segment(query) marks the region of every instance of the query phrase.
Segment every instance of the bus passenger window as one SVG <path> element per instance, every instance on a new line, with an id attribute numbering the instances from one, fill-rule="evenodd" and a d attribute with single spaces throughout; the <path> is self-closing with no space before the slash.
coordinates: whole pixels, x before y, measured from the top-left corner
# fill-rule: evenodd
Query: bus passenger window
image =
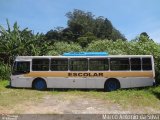
<path id="1" fill-rule="evenodd" d="M 110 61 L 110 69 L 114 71 L 125 70 L 130 70 L 129 59 L 127 58 L 111 58 Z"/>
<path id="2" fill-rule="evenodd" d="M 152 65 L 151 58 L 142 58 L 142 69 L 145 70 L 152 70 Z"/>
<path id="3" fill-rule="evenodd" d="M 36 58 L 32 60 L 32 70 L 35 71 L 49 71 L 49 59 L 42 59 L 44 58 L 40 59 Z"/>
<path id="4" fill-rule="evenodd" d="M 141 59 L 139 58 L 132 58 L 130 59 L 131 65 L 131 70 L 136 71 L 141 70 Z"/>
<path id="5" fill-rule="evenodd" d="M 89 60 L 89 70 L 94 71 L 99 71 L 108 70 L 109 69 L 108 60 L 107 58 L 93 58 Z"/>
<path id="6" fill-rule="evenodd" d="M 84 58 L 74 58 L 76 59 L 72 58 L 74 59 L 70 59 L 70 70 L 73 71 L 87 71 L 88 69 L 88 59 Z"/>
<path id="7" fill-rule="evenodd" d="M 61 58 L 59 59 L 51 59 L 51 70 L 54 71 L 68 71 L 68 59 L 64 59 L 66 58 L 62 59 Z"/>

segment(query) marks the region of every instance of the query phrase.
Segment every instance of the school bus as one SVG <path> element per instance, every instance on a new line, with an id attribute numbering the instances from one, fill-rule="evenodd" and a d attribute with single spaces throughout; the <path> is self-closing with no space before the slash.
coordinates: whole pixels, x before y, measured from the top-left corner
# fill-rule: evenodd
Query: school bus
<path id="1" fill-rule="evenodd" d="M 65 88 L 98 89 L 103 89 L 106 91 L 111 91 L 116 90 L 120 88 L 129 88 L 138 87 L 151 86 L 155 83 L 155 79 L 154 60 L 152 55 L 111 55 L 103 54 L 103 52 L 98 53 L 89 53 L 84 55 L 84 53 L 72 54 L 74 53 L 67 53 L 62 56 L 17 56 L 14 62 L 10 83 L 12 87 L 24 87 L 33 88 L 39 90 L 43 90 L 47 88 Z"/>

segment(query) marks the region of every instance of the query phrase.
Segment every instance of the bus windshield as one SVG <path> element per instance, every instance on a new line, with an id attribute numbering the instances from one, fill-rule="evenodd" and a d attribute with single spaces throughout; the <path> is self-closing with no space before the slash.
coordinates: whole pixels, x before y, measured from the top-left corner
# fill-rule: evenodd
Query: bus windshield
<path id="1" fill-rule="evenodd" d="M 28 61 L 17 61 L 15 62 L 14 63 L 12 73 L 14 75 L 16 75 L 28 73 L 30 72 L 30 62 Z"/>

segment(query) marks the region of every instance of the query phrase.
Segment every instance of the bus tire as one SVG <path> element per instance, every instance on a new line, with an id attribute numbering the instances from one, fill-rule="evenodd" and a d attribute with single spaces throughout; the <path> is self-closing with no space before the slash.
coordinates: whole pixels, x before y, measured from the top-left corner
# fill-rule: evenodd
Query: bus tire
<path id="1" fill-rule="evenodd" d="M 44 79 L 40 78 L 36 78 L 33 82 L 32 84 L 32 88 L 38 90 L 45 90 L 47 87 L 46 81 Z"/>
<path id="2" fill-rule="evenodd" d="M 107 80 L 106 81 L 104 85 L 104 91 L 111 92 L 109 91 L 114 91 L 120 88 L 120 84 L 119 80 L 115 79 L 116 78 L 112 78 Z"/>

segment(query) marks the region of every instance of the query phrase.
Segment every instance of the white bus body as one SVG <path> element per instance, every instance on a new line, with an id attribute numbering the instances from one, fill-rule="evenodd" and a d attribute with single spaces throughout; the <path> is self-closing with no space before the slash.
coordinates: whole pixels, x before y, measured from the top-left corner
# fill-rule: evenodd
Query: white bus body
<path id="1" fill-rule="evenodd" d="M 11 87 L 27 87 L 29 88 L 36 87 L 36 89 L 53 88 L 91 88 L 104 89 L 107 85 L 107 83 L 109 88 L 109 83 L 106 81 L 113 81 L 117 80 L 118 84 L 116 82 L 115 87 L 113 82 L 110 82 L 110 87 L 125 88 L 141 87 L 148 86 L 152 86 L 155 81 L 154 77 L 155 77 L 154 63 L 153 56 L 149 55 L 110 55 L 108 56 L 20 56 L 16 57 L 13 68 L 13 72 L 11 76 Z M 34 83 L 39 80 L 43 80 L 44 82 Z M 112 89 L 105 88 L 107 89 L 105 90 L 112 91 Z M 41 86 L 42 83 L 44 84 L 45 81 L 45 86 Z M 37 83 L 37 87 L 33 86 Z"/>

